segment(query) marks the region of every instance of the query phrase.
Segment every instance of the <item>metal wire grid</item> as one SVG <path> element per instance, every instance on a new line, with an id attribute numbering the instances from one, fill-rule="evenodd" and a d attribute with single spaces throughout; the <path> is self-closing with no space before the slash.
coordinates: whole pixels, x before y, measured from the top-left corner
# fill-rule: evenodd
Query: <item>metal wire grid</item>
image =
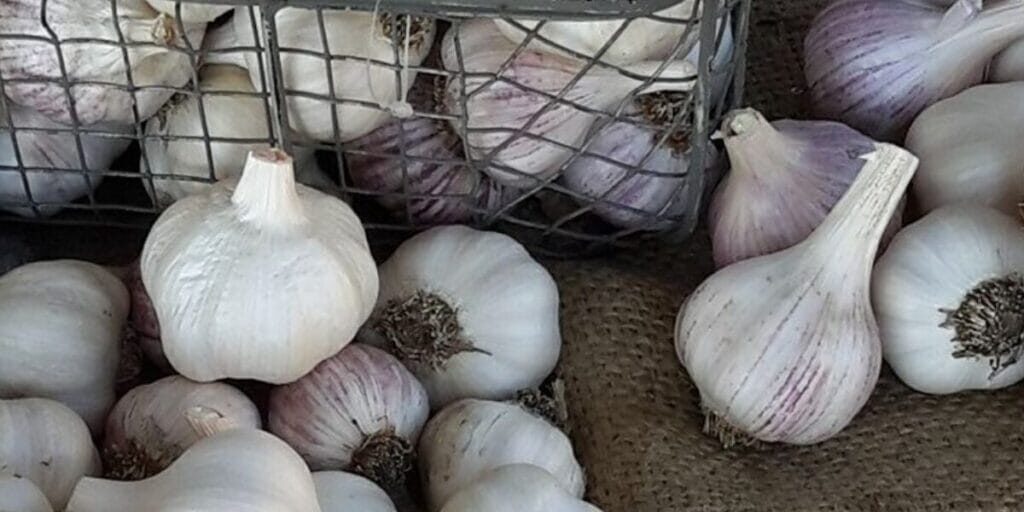
<path id="1" fill-rule="evenodd" d="M 75 141 L 79 165 L 71 169 L 24 166 L 17 142 L 17 132 L 42 129 L 15 126 L 5 98 L 0 98 L 14 145 L 16 166 L 0 166 L 0 171 L 19 171 L 27 194 L 22 205 L 37 213 L 44 204 L 33 199 L 26 174 L 35 171 L 75 173 L 88 182 L 100 177 L 131 178 L 153 192 L 153 178 L 214 181 L 212 142 L 277 144 L 289 149 L 302 146 L 332 153 L 338 169 L 339 192 L 355 202 L 384 195 L 405 201 L 404 217 L 389 217 L 378 212 L 363 217 L 368 229 L 397 233 L 424 227 L 413 219 L 409 202 L 435 200 L 439 196 L 410 193 L 408 167 L 412 160 L 452 163 L 399 151 L 397 155 L 352 148 L 335 137 L 333 141 L 313 143 L 291 136 L 287 105 L 288 98 L 304 98 L 323 102 L 330 108 L 334 134 L 341 133 L 336 106 L 353 104 L 382 109 L 381 104 L 336 96 L 331 63 L 347 59 L 367 59 L 331 53 L 323 11 L 340 8 L 336 1 L 314 0 L 299 3 L 315 11 L 322 51 L 280 46 L 276 13 L 286 5 L 279 1 L 226 0 L 215 3 L 236 4 L 249 11 L 255 44 L 205 51 L 184 37 L 169 50 L 187 55 L 192 68 L 192 80 L 186 87 L 152 86 L 135 87 L 128 48 L 154 44 L 129 42 L 117 23 L 117 41 L 98 39 L 60 39 L 47 20 L 47 0 L 39 0 L 40 21 L 49 37 L 0 33 L 0 38 L 24 38 L 52 44 L 57 53 L 60 77 L 0 77 L 0 89 L 18 81 L 52 83 L 62 86 L 71 111 L 71 126 L 43 131 L 71 134 Z M 82 85 L 100 85 L 124 90 L 135 96 L 140 89 L 159 88 L 198 98 L 220 94 L 256 97 L 262 101 L 270 136 L 264 140 L 210 136 L 203 101 L 197 101 L 203 136 L 163 135 L 162 140 L 197 140 L 204 145 L 210 174 L 205 178 L 153 173 L 144 144 L 139 144 L 142 170 L 90 169 L 82 145 L 82 135 L 118 138 L 126 135 L 80 124 L 71 88 Z M 690 172 L 704 172 L 709 130 L 739 97 L 744 83 L 743 66 L 749 0 L 713 1 L 704 1 L 699 38 L 701 46 L 695 92 L 678 97 L 680 107 L 660 129 L 659 146 L 685 128 L 691 142 Z M 606 197 L 585 196 L 558 183 L 556 174 L 520 191 L 497 209 L 483 210 L 474 205 L 474 224 L 485 227 L 498 226 L 513 232 L 541 250 L 558 254 L 586 252 L 633 241 L 651 225 L 665 220 L 665 216 L 637 210 L 647 221 L 628 228 L 614 228 L 593 221 L 588 214 L 599 205 L 610 205 Z M 566 95 L 590 71 L 601 66 L 629 76 L 630 71 L 600 60 L 633 20 L 642 18 L 633 13 L 593 59 L 540 34 L 544 21 L 531 29 L 511 23 L 527 33 L 508 61 L 529 50 L 530 42 L 539 41 L 584 62 L 578 73 L 556 94 L 513 82 L 503 75 L 509 63 L 492 73 L 465 72 L 464 50 L 459 37 L 454 37 L 459 69 L 449 71 L 429 59 L 419 66 L 402 66 L 401 45 L 394 45 L 394 62 L 374 60 L 371 64 L 394 70 L 398 97 L 402 97 L 404 81 L 412 74 L 458 81 L 465 92 L 467 79 L 482 77 L 486 80 L 477 90 L 502 81 L 549 100 L 547 104 L 533 115 L 526 126 L 513 130 L 503 146 L 518 137 L 539 137 L 526 130 L 548 110 L 564 104 L 599 118 L 595 128 L 614 121 L 646 124 L 624 114 L 634 95 L 624 98 L 611 114 L 566 100 Z M 256 52 L 259 78 L 255 93 L 205 91 L 200 85 L 198 69 L 206 54 Z M 125 84 L 71 80 L 63 55 L 64 44 L 89 43 L 119 46 L 125 69 Z M 109 225 L 147 225 L 159 208 L 151 202 L 130 202 L 98 198 L 90 183 L 85 201 L 50 205 L 90 214 L 56 218 L 49 222 L 94 223 Z M 401 190 L 388 192 L 360 189 L 346 177 L 346 155 L 354 154 L 396 159 L 403 170 Z M 329 95 L 286 88 L 281 57 L 290 53 L 320 58 L 324 63 Z M 388 12 L 411 16 L 430 16 L 457 31 L 470 16 L 437 11 L 436 7 L 409 1 L 385 3 Z M 723 38 L 724 26 L 715 21 L 728 18 L 736 43 L 732 58 L 722 69 L 712 69 L 712 61 Z M 460 126 L 463 134 L 472 132 L 465 115 L 455 115 L 440 108 L 434 111 L 417 111 L 414 115 Z M 607 159 L 601 155 L 587 152 L 594 130 L 578 148 L 546 139 L 573 152 L 563 169 L 580 157 Z M 133 104 L 132 140 L 142 141 L 155 136 L 146 134 L 137 107 Z M 711 81 L 721 75 L 732 86 L 712 104 Z M 537 198 L 562 199 L 562 212 L 540 211 Z M 685 33 L 674 50 L 673 57 L 686 53 L 683 43 L 697 26 L 688 20 Z M 467 158 L 462 164 L 479 171 L 497 162 Z M 595 9 L 581 16 L 599 18 L 622 13 Z M 641 82 L 634 93 L 655 81 L 649 76 L 631 76 Z M 176 26 L 178 34 L 187 34 L 179 6 Z M 543 7 L 544 2 L 522 2 L 524 12 Z M 642 162 L 619 181 L 645 173 Z M 467 95 L 461 94 L 459 112 L 467 112 Z M 109 1 L 113 17 L 117 19 L 117 0 Z M 679 22 L 645 13 L 646 17 L 670 23 Z M 677 237 L 689 234 L 689 227 L 674 230 Z M 554 19 L 575 13 L 561 12 L 546 17 Z M 609 8 L 609 3 L 595 2 L 589 5 Z M 482 6 L 475 13 L 493 13 Z M 521 172 L 504 166 L 503 171 Z M 348 0 L 344 6 L 359 4 Z M 463 156 L 472 154 L 464 147 Z"/>

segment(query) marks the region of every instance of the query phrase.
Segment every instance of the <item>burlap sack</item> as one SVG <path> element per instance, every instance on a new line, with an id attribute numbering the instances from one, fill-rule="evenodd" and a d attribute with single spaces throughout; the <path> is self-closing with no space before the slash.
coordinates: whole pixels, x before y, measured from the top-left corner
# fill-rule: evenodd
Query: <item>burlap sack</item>
<path id="1" fill-rule="evenodd" d="M 1024 392 L 1019 385 L 1003 391 L 936 397 L 911 392 L 886 370 L 869 404 L 839 437 L 815 446 L 722 450 L 716 441 L 702 434 L 703 419 L 695 401 L 694 390 L 673 351 L 673 323 L 682 300 L 711 271 L 706 239 L 683 248 L 644 249 L 597 261 L 550 263 L 561 285 L 565 347 L 561 372 L 565 383 L 572 435 L 580 458 L 588 472 L 588 498 L 608 512 L 642 512 L 700 510 L 1024 510 Z M 799 56 L 802 34 L 821 1 L 758 0 L 753 20 L 749 99 L 771 117 L 805 114 Z"/>

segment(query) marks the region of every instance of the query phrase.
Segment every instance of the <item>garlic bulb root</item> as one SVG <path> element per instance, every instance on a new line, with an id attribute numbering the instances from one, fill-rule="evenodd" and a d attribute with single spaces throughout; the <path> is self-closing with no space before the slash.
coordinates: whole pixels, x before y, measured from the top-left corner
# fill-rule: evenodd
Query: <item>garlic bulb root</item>
<path id="1" fill-rule="evenodd" d="M 970 290 L 956 309 L 939 309 L 948 316 L 941 326 L 955 329 L 953 340 L 957 347 L 953 353 L 953 358 L 987 358 L 995 374 L 1018 362 L 1024 349 L 1024 278 L 1019 274 L 1013 274 L 983 281 Z"/>
<path id="2" fill-rule="evenodd" d="M 387 343 L 388 348 L 396 354 L 400 359 L 439 370 L 450 358 L 464 352 L 477 352 L 488 354 L 487 352 L 476 348 L 466 339 L 458 320 L 458 311 L 439 295 L 423 290 L 417 290 L 409 298 L 389 300 L 380 312 L 374 326 Z"/>

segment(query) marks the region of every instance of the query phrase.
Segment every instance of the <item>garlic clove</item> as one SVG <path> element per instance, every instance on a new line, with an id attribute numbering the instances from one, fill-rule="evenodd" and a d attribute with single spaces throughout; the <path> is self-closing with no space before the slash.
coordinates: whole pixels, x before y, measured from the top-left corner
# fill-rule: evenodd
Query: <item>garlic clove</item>
<path id="1" fill-rule="evenodd" d="M 425 390 L 412 374 L 394 357 L 374 347 L 354 343 L 321 363 L 311 372 L 295 382 L 275 389 L 271 392 L 269 410 L 269 430 L 279 436 L 297 450 L 314 470 L 343 469 L 364 475 L 388 489 L 398 489 L 404 482 L 406 473 L 411 469 L 413 448 L 429 415 L 429 401 Z"/>
<path id="2" fill-rule="evenodd" d="M 559 306 L 557 285 L 544 267 L 537 263 L 518 242 L 503 234 L 475 230 L 464 226 L 441 226 L 422 232 L 402 244 L 380 268 L 381 290 L 374 312 L 360 333 L 360 340 L 387 349 L 401 360 L 421 381 L 429 394 L 432 408 L 437 408 L 461 398 L 509 399 L 519 390 L 538 386 L 553 370 L 561 349 L 558 314 Z"/>
<path id="3" fill-rule="evenodd" d="M 23 477 L 0 475 L 0 511 L 21 512 L 54 512 L 45 495 L 29 480 Z"/>
<path id="4" fill-rule="evenodd" d="M 37 398 L 24 399 L 0 400 L 0 475 L 14 475 L 31 481 L 57 510 L 63 510 L 75 485 L 83 476 L 100 474 L 100 459 L 87 427 L 80 417 L 67 407 L 53 400 Z M 0 505 L 6 493 L 0 492 Z"/>
<path id="5" fill-rule="evenodd" d="M 984 206 L 961 203 L 939 208 L 900 232 L 875 268 L 872 284 L 873 307 L 878 319 L 885 360 L 908 386 L 926 393 L 945 394 L 974 389 L 989 390 L 1009 386 L 1024 378 L 1024 325 L 1021 321 L 1024 286 L 1024 236 L 1017 220 Z"/>
<path id="6" fill-rule="evenodd" d="M 478 479 L 458 492 L 446 503 L 440 512 L 475 512 L 483 510 L 490 512 L 601 512 L 598 508 L 583 501 L 561 488 L 553 476 L 542 468 L 527 464 L 510 464 L 486 472 Z"/>
<path id="7" fill-rule="evenodd" d="M 312 474 L 319 502 L 323 512 L 397 512 L 395 507 L 388 495 L 372 481 L 354 474 L 337 471 L 320 471 Z"/>
<path id="8" fill-rule="evenodd" d="M 247 396 L 231 386 L 221 383 L 197 383 L 180 376 L 171 376 L 133 389 L 118 401 L 107 419 L 103 448 L 106 476 L 121 480 L 137 480 L 151 476 L 165 469 L 186 450 L 201 439 L 222 431 L 237 428 L 259 429 L 261 425 L 259 411 Z"/>

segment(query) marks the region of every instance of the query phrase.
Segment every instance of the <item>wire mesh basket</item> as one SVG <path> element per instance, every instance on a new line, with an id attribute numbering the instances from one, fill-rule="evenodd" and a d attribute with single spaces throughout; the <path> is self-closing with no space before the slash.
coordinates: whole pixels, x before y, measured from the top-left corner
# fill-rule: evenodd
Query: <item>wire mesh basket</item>
<path id="1" fill-rule="evenodd" d="M 749 0 L 522 0 L 512 3 L 477 0 L 262 0 L 0 0 L 0 161 L 0 208 L 3 218 L 146 227 L 164 207 L 221 179 L 240 174 L 248 150 L 269 145 L 281 146 L 295 156 L 297 180 L 350 201 L 379 240 L 438 224 L 461 223 L 509 231 L 537 250 L 554 254 L 579 254 L 655 236 L 677 240 L 691 234 L 717 177 L 718 153 L 709 138 L 710 130 L 741 96 Z"/>

